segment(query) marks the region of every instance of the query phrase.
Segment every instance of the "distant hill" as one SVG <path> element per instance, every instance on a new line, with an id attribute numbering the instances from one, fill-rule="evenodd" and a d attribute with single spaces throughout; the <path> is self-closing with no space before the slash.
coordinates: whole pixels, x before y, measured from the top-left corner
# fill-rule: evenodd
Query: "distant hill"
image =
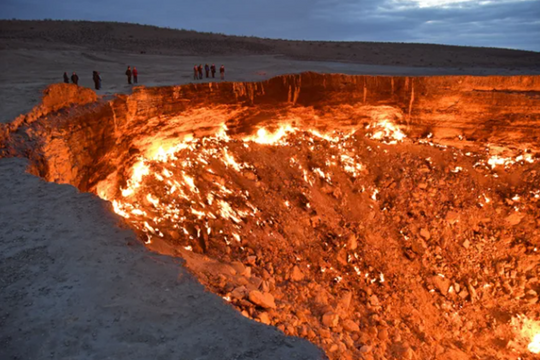
<path id="1" fill-rule="evenodd" d="M 124 23 L 77 21 L 54 21 L 50 20 L 36 21 L 0 20 L 0 49 L 40 48 L 53 49 L 71 49 L 75 46 L 84 49 L 138 53 L 174 55 L 280 55 L 293 59 L 317 61 L 332 61 L 379 65 L 438 67 L 474 67 L 519 69 L 540 69 L 540 52 L 535 52 L 505 49 L 404 43 L 299 41 L 238 36 L 163 28 L 152 26 Z"/>

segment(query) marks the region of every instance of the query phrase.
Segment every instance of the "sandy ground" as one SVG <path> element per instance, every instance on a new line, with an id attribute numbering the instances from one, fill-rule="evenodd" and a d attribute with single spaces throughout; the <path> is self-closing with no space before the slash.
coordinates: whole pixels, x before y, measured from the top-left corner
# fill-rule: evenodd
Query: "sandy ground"
<path id="1" fill-rule="evenodd" d="M 128 65 L 137 67 L 139 74 L 139 85 L 150 86 L 166 86 L 193 82 L 193 65 L 198 64 L 215 63 L 218 68 L 223 63 L 226 67 L 226 81 L 261 81 L 278 75 L 308 71 L 327 73 L 343 73 L 357 75 L 363 74 L 395 76 L 446 75 L 505 75 L 540 74 L 540 69 L 506 69 L 469 67 L 471 68 L 392 66 L 355 64 L 350 63 L 305 61 L 291 60 L 278 55 L 216 56 L 188 56 L 133 54 L 114 52 L 97 52 L 89 50 L 0 50 L 0 67 L 9 70 L 0 73 L 0 94 L 1 102 L 0 122 L 9 122 L 22 112 L 26 112 L 39 103 L 43 88 L 52 83 L 63 81 L 62 76 L 65 71 L 70 75 L 75 71 L 80 77 L 79 85 L 93 88 L 92 70 L 100 71 L 103 81 L 99 95 L 112 95 L 116 93 L 127 93 L 131 91 L 124 74 Z M 221 81 L 206 78 L 201 81 Z"/>
<path id="2" fill-rule="evenodd" d="M 301 340 L 286 337 L 274 329 L 244 318 L 218 297 L 205 291 L 183 268 L 177 260 L 151 254 L 138 243 L 132 231 L 121 227 L 118 219 L 102 200 L 93 195 L 80 193 L 74 187 L 48 183 L 25 173 L 25 161 L 18 159 L 0 159 L 0 275 L 0 359 L 308 359 L 320 358 L 320 354 L 313 345 Z M 3 42 L 0 52 L 0 122 L 7 122 L 28 111 L 39 102 L 42 90 L 49 84 L 62 81 L 63 72 L 78 72 L 81 86 L 91 87 L 91 70 L 100 71 L 104 80 L 101 95 L 131 92 L 124 75 L 127 64 L 139 68 L 140 85 L 160 86 L 192 82 L 192 68 L 195 63 L 213 62 L 227 66 L 227 81 L 258 81 L 280 74 L 308 71 L 382 75 L 495 74 L 540 74 L 540 69 L 498 67 L 437 67 L 387 66 L 291 60 L 281 55 L 240 55 L 200 56 L 147 54 L 91 50 L 66 44 L 53 49 L 25 44 L 11 48 Z"/>

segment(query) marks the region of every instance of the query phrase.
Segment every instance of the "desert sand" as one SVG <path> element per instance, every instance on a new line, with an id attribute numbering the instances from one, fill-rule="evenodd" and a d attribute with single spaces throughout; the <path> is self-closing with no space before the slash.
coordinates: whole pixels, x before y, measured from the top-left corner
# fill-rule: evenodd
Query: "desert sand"
<path id="1" fill-rule="evenodd" d="M 81 193 L 72 186 L 48 183 L 25 172 L 26 161 L 22 159 L 0 159 L 0 255 L 0 358 L 5 359 L 276 359 L 315 359 L 324 357 L 318 348 L 304 340 L 288 337 L 271 327 L 246 319 L 217 296 L 208 292 L 183 268 L 180 260 L 153 254 L 142 246 L 133 231 L 127 228 L 107 203 L 93 194 Z M 91 70 L 101 71 L 103 86 L 98 95 L 108 97 L 117 93 L 130 93 L 124 74 L 127 64 L 139 69 L 139 86 L 162 86 L 192 82 L 192 68 L 195 63 L 226 64 L 228 81 L 257 81 L 281 74 L 309 71 L 379 75 L 483 75 L 540 74 L 540 53 L 518 51 L 438 46 L 434 45 L 305 43 L 182 32 L 126 24 L 58 22 L 21 22 L 1 21 L 0 26 L 0 64 L 3 70 L 0 76 L 1 122 L 6 123 L 38 104 L 43 90 L 47 85 L 62 81 L 63 72 L 78 72 L 81 86 L 91 87 Z"/>

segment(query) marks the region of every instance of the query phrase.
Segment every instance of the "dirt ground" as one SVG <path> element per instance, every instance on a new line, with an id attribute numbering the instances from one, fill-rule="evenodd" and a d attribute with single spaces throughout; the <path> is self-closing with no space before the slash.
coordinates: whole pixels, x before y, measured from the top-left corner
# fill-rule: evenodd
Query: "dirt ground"
<path id="1" fill-rule="evenodd" d="M 248 320 L 217 296 L 206 291 L 181 265 L 179 260 L 152 254 L 139 244 L 133 231 L 124 227 L 106 202 L 91 194 L 79 193 L 74 187 L 49 183 L 25 173 L 26 162 L 20 159 L 0 159 L 0 272 L 0 359 L 171 359 L 322 359 L 320 351 L 307 341 L 287 336 L 273 328 Z M 174 41 L 165 41 L 166 36 L 154 36 L 161 41 L 140 43 L 149 50 L 143 54 L 137 45 L 130 54 L 125 41 L 116 41 L 114 37 L 103 46 L 101 23 L 86 37 L 66 38 L 65 34 L 81 34 L 71 29 L 67 32 L 61 23 L 36 23 L 34 30 L 27 22 L 4 22 L 0 23 L 0 65 L 3 70 L 0 76 L 1 122 L 7 122 L 28 111 L 39 102 L 42 89 L 49 84 L 62 81 L 62 72 L 78 72 L 81 86 L 91 86 L 91 70 L 101 71 L 103 81 L 102 95 L 131 92 L 123 74 L 127 65 L 137 66 L 141 85 L 158 86 L 192 82 L 192 64 L 211 62 L 227 66 L 227 81 L 263 80 L 279 74 L 306 71 L 383 75 L 490 74 L 540 74 L 537 60 L 520 62 L 519 57 L 538 59 L 538 53 L 485 49 L 425 46 L 427 66 L 421 66 L 413 52 L 417 48 L 395 44 L 396 54 L 386 50 L 384 60 L 380 50 L 356 64 L 336 52 L 313 50 L 311 57 L 284 51 L 291 43 L 272 46 L 258 40 L 231 42 L 228 46 L 216 45 L 216 56 L 210 55 L 212 46 L 179 49 Z M 452 52 L 444 52 L 444 47 L 464 54 L 451 63 Z M 125 33 L 124 25 L 106 25 L 116 33 Z M 158 31 L 151 27 L 141 27 L 135 38 L 143 38 L 141 31 Z M 189 32 L 184 37 L 197 45 L 198 37 Z M 92 24 L 84 23 L 81 32 L 92 30 Z M 492 55 L 490 62 L 485 61 L 486 52 Z M 44 30 L 40 24 L 55 27 Z M 385 49 L 391 49 L 391 45 L 380 45 Z M 399 63 L 390 60 L 399 57 Z"/>

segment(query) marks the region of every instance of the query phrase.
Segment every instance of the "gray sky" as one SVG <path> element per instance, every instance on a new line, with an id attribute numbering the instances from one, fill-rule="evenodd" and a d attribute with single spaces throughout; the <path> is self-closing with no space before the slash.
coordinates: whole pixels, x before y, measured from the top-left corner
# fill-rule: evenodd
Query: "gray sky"
<path id="1" fill-rule="evenodd" d="M 540 51 L 540 0 L 288 0 L 66 0 L 0 0 L 0 18 L 39 19 L 44 18 L 130 22 L 239 35 L 251 35 L 274 38 L 317 40 L 370 41 L 437 43 L 443 44 L 500 47 Z"/>

